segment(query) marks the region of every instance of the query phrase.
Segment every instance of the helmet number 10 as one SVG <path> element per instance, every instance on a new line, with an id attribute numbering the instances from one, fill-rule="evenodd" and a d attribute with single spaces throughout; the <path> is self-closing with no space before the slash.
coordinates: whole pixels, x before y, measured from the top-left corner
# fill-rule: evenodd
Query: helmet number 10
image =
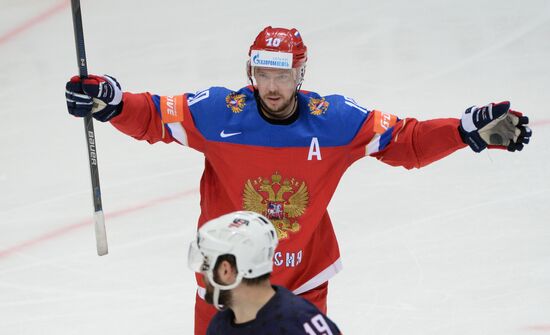
<path id="1" fill-rule="evenodd" d="M 266 40 L 267 44 L 267 46 L 274 47 L 279 47 L 280 43 L 281 43 L 281 39 L 279 38 L 271 38 L 271 37 Z"/>

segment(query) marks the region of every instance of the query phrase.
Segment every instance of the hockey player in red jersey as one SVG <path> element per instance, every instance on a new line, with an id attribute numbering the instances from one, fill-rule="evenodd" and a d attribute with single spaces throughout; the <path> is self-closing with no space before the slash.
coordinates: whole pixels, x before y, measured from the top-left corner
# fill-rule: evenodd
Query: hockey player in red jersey
<path id="1" fill-rule="evenodd" d="M 190 244 L 188 259 L 189 268 L 202 275 L 206 285 L 205 300 L 219 310 L 208 326 L 207 335 L 268 334 L 338 335 L 340 332 L 337 326 L 310 302 L 293 294 L 283 287 L 271 285 L 269 277 L 273 267 L 273 257 L 278 241 L 276 228 L 265 217 L 257 213 L 248 211 L 237 211 L 222 216 L 206 223 L 199 229 L 196 239 Z"/>
<path id="2" fill-rule="evenodd" d="M 488 147 L 501 148 L 511 151 L 521 150 L 531 136 L 527 117 L 511 110 L 508 102 L 495 103 L 466 109 L 460 119 L 452 118 L 418 121 L 363 107 L 350 98 L 339 95 L 321 96 L 317 93 L 300 90 L 305 73 L 307 50 L 297 29 L 265 27 L 250 46 L 247 72 L 251 85 L 236 91 L 221 87 L 211 87 L 198 92 L 169 96 L 123 92 L 117 80 L 108 76 L 73 77 L 66 85 L 66 96 L 69 114 L 83 116 L 91 112 L 98 121 L 108 121 L 119 130 L 139 140 L 168 143 L 175 142 L 202 152 L 205 157 L 205 169 L 200 183 L 201 211 L 198 226 L 225 213 L 243 209 L 260 213 L 268 217 L 276 227 L 280 243 L 273 259 L 272 281 L 313 302 L 321 311 L 326 312 L 326 301 L 329 279 L 341 270 L 340 253 L 327 207 L 343 174 L 352 163 L 365 156 L 373 157 L 384 163 L 409 169 L 423 167 L 467 146 L 478 152 Z M 207 324 L 216 310 L 204 301 L 204 285 L 199 278 L 195 309 L 195 334 L 205 334 Z"/>

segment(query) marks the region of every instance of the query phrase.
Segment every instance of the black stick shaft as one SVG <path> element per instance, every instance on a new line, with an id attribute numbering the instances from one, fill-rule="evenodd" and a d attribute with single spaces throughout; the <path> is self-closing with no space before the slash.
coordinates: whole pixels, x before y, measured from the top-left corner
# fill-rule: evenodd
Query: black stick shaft
<path id="1" fill-rule="evenodd" d="M 88 151 L 89 165 L 91 174 L 92 192 L 95 215 L 94 215 L 96 226 L 96 237 L 98 248 L 98 254 L 102 255 L 107 253 L 107 247 L 103 216 L 101 195 L 97 157 L 95 134 L 93 124 L 93 120 L 91 113 L 84 118 L 85 133 Z M 73 24 L 78 68 L 80 77 L 85 79 L 88 75 L 82 22 L 80 0 L 71 0 Z"/>
<path id="2" fill-rule="evenodd" d="M 95 135 L 92 116 L 89 114 L 84 118 L 85 128 L 89 158 L 89 162 L 93 192 L 94 209 L 96 212 L 102 210 L 101 195 L 99 179 L 99 174 L 97 160 L 97 154 L 95 142 Z M 72 7 L 73 21 L 77 59 L 80 77 L 84 78 L 88 75 L 82 22 L 80 0 L 71 0 Z"/>
<path id="3" fill-rule="evenodd" d="M 81 77 L 87 77 L 87 67 L 84 38 L 82 23 L 80 0 L 71 0 L 73 23 L 74 33 L 76 50 L 77 54 L 77 61 L 79 69 L 79 73 Z"/>

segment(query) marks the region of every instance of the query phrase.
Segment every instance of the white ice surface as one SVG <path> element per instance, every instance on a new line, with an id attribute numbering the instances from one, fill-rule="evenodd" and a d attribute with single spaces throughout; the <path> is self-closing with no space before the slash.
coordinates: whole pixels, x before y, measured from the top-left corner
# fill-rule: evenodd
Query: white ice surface
<path id="1" fill-rule="evenodd" d="M 129 92 L 148 91 L 166 95 L 194 91 L 214 85 L 238 88 L 246 84 L 244 66 L 248 48 L 258 31 L 267 25 L 299 27 L 310 52 L 304 89 L 348 95 L 366 107 L 420 119 L 458 117 L 467 106 L 503 100 L 532 117 L 534 140 L 521 154 L 493 151 L 476 154 L 466 149 L 428 167 L 412 171 L 387 166 L 372 159 L 360 160 L 346 173 L 329 207 L 341 246 L 344 270 L 329 283 L 329 315 L 346 334 L 550 334 L 550 58 L 550 2 L 546 0 L 290 1 L 176 1 L 82 0 L 89 73 L 113 74 Z M 194 232 L 199 207 L 197 189 L 203 164 L 202 155 L 181 146 L 135 142 L 106 124 L 96 124 L 97 147 L 110 254 L 101 258 L 95 254 L 90 181 L 82 121 L 67 115 L 64 97 L 64 81 L 77 72 L 71 16 L 67 1 L 64 9 L 0 41 L 0 334 L 115 334 L 192 334 L 195 279 L 186 266 L 187 245 Z M 0 37 L 58 4 L 59 0 L 1 0 L 0 5 Z"/>

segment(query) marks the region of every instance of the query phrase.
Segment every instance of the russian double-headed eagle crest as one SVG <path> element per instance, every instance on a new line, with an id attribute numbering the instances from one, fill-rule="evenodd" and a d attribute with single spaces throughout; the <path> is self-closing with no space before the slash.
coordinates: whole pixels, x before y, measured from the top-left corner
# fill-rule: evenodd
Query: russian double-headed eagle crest
<path id="1" fill-rule="evenodd" d="M 310 100 L 308 104 L 311 114 L 316 115 L 320 115 L 325 113 L 329 106 L 329 102 L 324 99 L 326 98 L 319 98 L 321 99 L 314 98 L 310 98 Z"/>
<path id="2" fill-rule="evenodd" d="M 233 113 L 238 113 L 242 112 L 243 108 L 245 107 L 246 103 L 245 104 L 246 96 L 243 94 L 238 94 L 235 92 L 233 92 L 228 95 L 227 95 L 225 100 L 226 102 L 227 107 L 230 108 Z"/>
<path id="3" fill-rule="evenodd" d="M 301 227 L 297 220 L 305 211 L 308 204 L 309 196 L 306 184 L 293 178 L 289 179 L 283 179 L 280 173 L 276 172 L 269 178 L 265 178 L 259 177 L 253 180 L 249 180 L 245 183 L 243 199 L 243 206 L 245 210 L 253 211 L 264 215 L 271 220 L 277 231 L 279 239 L 284 239 L 289 238 L 289 233 L 295 233 L 299 231 Z"/>

